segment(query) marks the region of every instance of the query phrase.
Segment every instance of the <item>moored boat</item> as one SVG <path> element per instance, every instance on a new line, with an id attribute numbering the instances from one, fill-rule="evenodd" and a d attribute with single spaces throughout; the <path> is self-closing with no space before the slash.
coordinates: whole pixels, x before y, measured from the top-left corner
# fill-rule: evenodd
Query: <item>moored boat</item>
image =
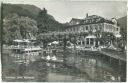
<path id="1" fill-rule="evenodd" d="M 41 57 L 43 61 L 50 62 L 59 63 L 63 63 L 63 60 L 56 57 L 57 56 L 52 56 L 52 57 L 48 55 L 49 56 L 43 57 Z"/>
<path id="2" fill-rule="evenodd" d="M 34 42 L 29 41 L 31 40 L 26 39 L 22 40 L 17 39 L 13 41 L 15 42 L 14 43 L 11 47 L 12 52 L 10 56 L 14 57 L 15 59 L 14 63 L 15 62 L 20 62 L 18 61 L 25 63 L 31 61 L 35 61 L 38 56 L 41 52 L 42 49 L 38 46 L 34 46 Z"/>

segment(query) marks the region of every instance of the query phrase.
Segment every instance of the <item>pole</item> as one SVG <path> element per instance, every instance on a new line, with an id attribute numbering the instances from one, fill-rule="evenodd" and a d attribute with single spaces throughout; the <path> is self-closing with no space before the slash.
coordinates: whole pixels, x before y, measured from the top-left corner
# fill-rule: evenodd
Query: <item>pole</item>
<path id="1" fill-rule="evenodd" d="M 118 71 L 120 75 L 121 66 L 120 68 L 121 64 L 121 60 L 119 58 L 118 63 Z M 118 81 L 121 81 L 121 79 L 119 75 L 118 77 Z"/>
<path id="2" fill-rule="evenodd" d="M 74 51 L 75 55 L 74 60 L 74 67 L 75 65 L 77 60 L 77 56 L 76 43 L 76 36 L 74 36 Z"/>
<path id="3" fill-rule="evenodd" d="M 66 49 L 66 43 L 67 45 L 66 35 L 64 35 L 64 39 L 63 40 L 64 44 L 63 51 L 63 61 L 65 66 L 66 64 L 66 53 L 65 55 L 66 51 L 65 53 Z"/>
<path id="4" fill-rule="evenodd" d="M 1 3 L 1 28 L 0 29 L 1 29 L 1 59 L 3 59 L 2 53 L 3 53 L 3 2 Z M 1 60 L 1 63 L 2 63 L 2 60 Z M 2 64 L 1 64 L 1 67 L 2 67 Z M 3 68 L 2 69 L 3 69 Z"/>

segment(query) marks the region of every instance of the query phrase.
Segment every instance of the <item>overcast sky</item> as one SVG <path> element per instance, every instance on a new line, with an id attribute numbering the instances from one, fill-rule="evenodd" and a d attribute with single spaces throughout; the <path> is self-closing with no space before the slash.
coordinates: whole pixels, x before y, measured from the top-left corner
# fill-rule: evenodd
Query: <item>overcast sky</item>
<path id="1" fill-rule="evenodd" d="M 16 4 L 29 4 L 34 5 L 42 9 L 44 6 L 47 9 L 49 14 L 53 16 L 54 16 L 54 18 L 58 21 L 62 23 L 68 22 L 72 19 L 70 18 L 84 18 L 86 17 L 86 13 L 88 13 L 90 15 L 98 15 L 109 19 L 115 17 L 115 18 L 119 18 L 127 15 L 127 9 L 126 5 L 127 6 L 126 2 L 122 1 L 123 2 L 119 1 L 114 1 L 116 2 L 110 1 L 77 1 L 61 0 L 52 0 L 54 1 L 48 0 L 49 1 L 41 0 L 4 0 L 4 2 L 6 2 Z"/>

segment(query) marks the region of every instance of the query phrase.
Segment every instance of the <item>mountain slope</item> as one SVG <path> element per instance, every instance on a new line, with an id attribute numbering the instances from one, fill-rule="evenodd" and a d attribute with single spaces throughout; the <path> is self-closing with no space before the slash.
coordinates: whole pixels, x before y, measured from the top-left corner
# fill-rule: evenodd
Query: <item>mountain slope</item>
<path id="1" fill-rule="evenodd" d="M 15 13 L 18 14 L 20 16 L 28 17 L 37 21 L 38 21 L 38 15 L 40 11 L 43 11 L 41 9 L 33 5 L 23 4 L 3 4 L 3 13 L 4 17 L 9 16 L 7 15 Z M 60 29 L 65 29 L 63 28 L 64 26 L 64 25 L 56 21 L 53 16 L 47 13 L 46 16 L 48 20 L 49 24 L 47 23 L 42 22 L 42 24 L 47 25 L 48 25 L 47 30 L 50 31 L 58 31 Z M 44 19 L 43 17 L 42 19 Z"/>
<path id="2" fill-rule="evenodd" d="M 116 20 L 118 21 L 118 22 L 121 28 L 121 30 L 127 32 L 127 16 L 125 16 Z"/>
<path id="3" fill-rule="evenodd" d="M 124 43 L 126 46 L 127 38 L 127 16 L 123 16 L 125 17 L 120 18 L 117 20 L 120 26 L 120 32 L 122 36 L 123 41 L 123 45 Z"/>
<path id="4" fill-rule="evenodd" d="M 21 8 L 25 9 L 30 12 L 34 15 L 37 16 L 38 14 L 41 10 L 41 9 L 33 5 L 23 4 L 15 4 L 18 6 L 23 7 Z M 54 19 L 54 17 L 48 14 L 47 14 L 49 18 Z"/>
<path id="5" fill-rule="evenodd" d="M 27 16 L 31 18 L 35 18 L 33 14 L 27 10 L 22 8 L 22 7 L 16 5 L 8 4 L 3 4 L 3 17 L 5 17 L 10 14 L 15 13 L 21 16 L 23 16 L 27 17 Z"/>
<path id="6" fill-rule="evenodd" d="M 21 16 L 29 17 L 33 19 L 36 19 L 38 14 L 41 10 L 41 9 L 33 5 L 23 4 L 3 4 L 3 13 L 4 17 L 11 13 L 16 13 Z M 54 19 L 54 17 L 48 14 L 48 16 L 52 19 Z"/>

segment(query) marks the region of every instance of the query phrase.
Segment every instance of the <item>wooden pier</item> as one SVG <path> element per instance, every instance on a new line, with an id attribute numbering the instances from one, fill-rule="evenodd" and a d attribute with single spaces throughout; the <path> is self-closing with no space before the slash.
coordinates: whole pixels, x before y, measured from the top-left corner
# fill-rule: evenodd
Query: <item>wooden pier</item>
<path id="1" fill-rule="evenodd" d="M 126 55 L 127 54 L 123 53 L 122 54 L 117 52 L 117 53 L 108 52 L 107 50 L 107 52 L 104 50 L 99 51 L 100 53 L 110 57 L 118 60 L 125 61 L 126 63 L 127 59 Z"/>

